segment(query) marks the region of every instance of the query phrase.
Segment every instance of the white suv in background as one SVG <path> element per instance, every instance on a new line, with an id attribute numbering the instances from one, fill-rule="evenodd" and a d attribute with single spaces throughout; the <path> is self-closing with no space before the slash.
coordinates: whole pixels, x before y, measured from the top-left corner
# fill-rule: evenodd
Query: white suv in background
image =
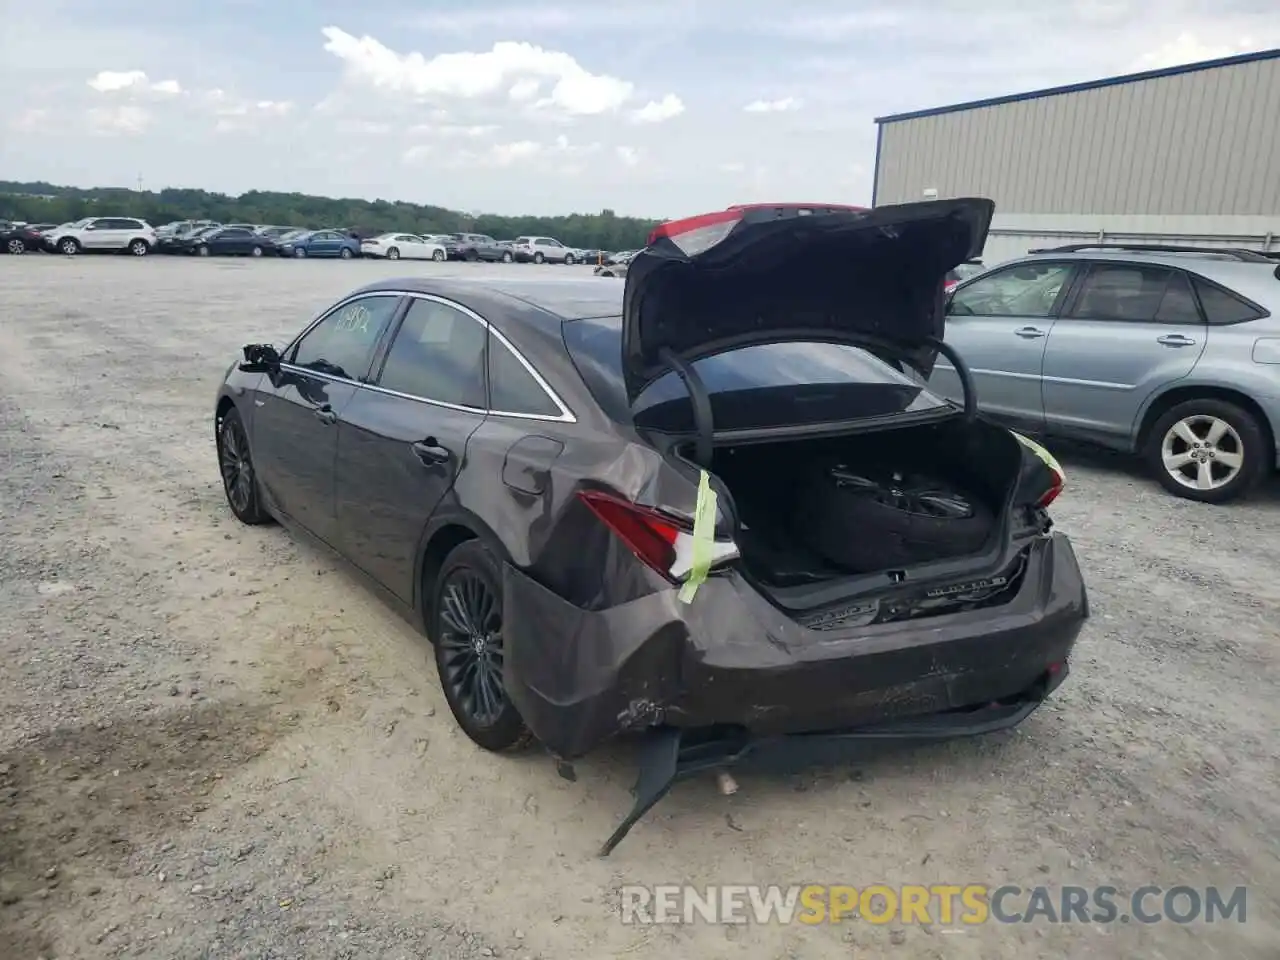
<path id="1" fill-rule="evenodd" d="M 50 246 L 55 251 L 69 255 L 90 251 L 127 251 L 134 256 L 144 256 L 152 251 L 157 239 L 156 232 L 147 222 L 135 218 L 113 217 L 85 218 L 69 225 L 60 226 L 46 235 Z"/>
<path id="2" fill-rule="evenodd" d="M 579 261 L 578 251 L 565 246 L 553 238 L 545 237 L 525 236 L 516 238 L 512 245 L 512 251 L 516 262 L 551 263 L 562 263 L 571 265 Z"/>

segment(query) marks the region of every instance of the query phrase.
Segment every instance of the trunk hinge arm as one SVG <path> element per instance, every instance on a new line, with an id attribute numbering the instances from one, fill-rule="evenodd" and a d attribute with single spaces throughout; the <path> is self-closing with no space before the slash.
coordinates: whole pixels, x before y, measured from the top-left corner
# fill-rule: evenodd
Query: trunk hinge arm
<path id="1" fill-rule="evenodd" d="M 693 410 L 695 428 L 697 435 L 695 439 L 695 458 L 699 467 L 709 470 L 712 464 L 714 423 L 709 394 L 704 383 L 693 367 L 668 348 L 664 347 L 659 350 L 659 358 L 683 381 L 690 396 Z"/>
<path id="2" fill-rule="evenodd" d="M 960 354 L 952 347 L 943 340 L 936 338 L 930 338 L 929 345 L 945 356 L 952 365 L 961 384 L 964 398 L 963 412 L 966 419 L 971 420 L 975 419 L 978 413 L 977 393 L 970 370 Z"/>

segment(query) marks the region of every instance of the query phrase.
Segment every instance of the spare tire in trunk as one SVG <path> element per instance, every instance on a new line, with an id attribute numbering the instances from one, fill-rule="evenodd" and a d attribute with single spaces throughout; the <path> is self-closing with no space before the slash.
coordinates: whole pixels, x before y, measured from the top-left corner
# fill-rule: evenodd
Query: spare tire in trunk
<path id="1" fill-rule="evenodd" d="M 857 467 L 835 465 L 807 477 L 797 495 L 794 522 L 809 547 L 829 562 L 855 572 L 907 567 L 926 561 L 957 557 L 978 552 L 987 540 L 996 517 L 981 499 L 948 482 L 926 474 L 898 471 L 889 466 Z"/>

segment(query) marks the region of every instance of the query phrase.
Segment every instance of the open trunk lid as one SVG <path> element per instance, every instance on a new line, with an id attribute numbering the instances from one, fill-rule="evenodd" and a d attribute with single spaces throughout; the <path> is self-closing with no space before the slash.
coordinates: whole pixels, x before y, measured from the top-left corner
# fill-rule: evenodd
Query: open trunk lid
<path id="1" fill-rule="evenodd" d="M 820 340 L 873 348 L 879 343 L 900 355 L 928 377 L 944 330 L 944 281 L 949 270 L 981 254 L 994 210 L 991 199 L 966 198 L 884 206 L 869 211 L 741 207 L 665 224 L 653 232 L 649 245 L 631 260 L 625 279 L 622 341 L 624 381 L 630 403 L 667 371 L 712 355 L 753 345 L 801 340 Z"/>

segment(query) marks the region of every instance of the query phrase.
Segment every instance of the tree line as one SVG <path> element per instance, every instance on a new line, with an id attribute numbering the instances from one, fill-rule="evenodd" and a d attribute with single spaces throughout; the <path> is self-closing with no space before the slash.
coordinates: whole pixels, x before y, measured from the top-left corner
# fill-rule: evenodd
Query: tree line
<path id="1" fill-rule="evenodd" d="M 506 240 L 525 235 L 552 236 L 569 246 L 587 249 L 623 250 L 641 247 L 658 221 L 619 216 L 607 208 L 598 213 L 547 217 L 465 213 L 436 206 L 395 201 L 321 197 L 306 194 L 253 191 L 234 196 L 195 189 L 169 189 L 146 191 L 104 187 L 76 188 L 41 182 L 0 181 L 0 219 L 37 223 L 64 223 L 90 216 L 129 216 L 143 219 L 155 226 L 184 219 L 208 219 L 223 223 L 238 222 L 311 228 L 338 228 L 355 230 L 361 237 L 396 231 L 424 234 L 475 232 Z"/>

